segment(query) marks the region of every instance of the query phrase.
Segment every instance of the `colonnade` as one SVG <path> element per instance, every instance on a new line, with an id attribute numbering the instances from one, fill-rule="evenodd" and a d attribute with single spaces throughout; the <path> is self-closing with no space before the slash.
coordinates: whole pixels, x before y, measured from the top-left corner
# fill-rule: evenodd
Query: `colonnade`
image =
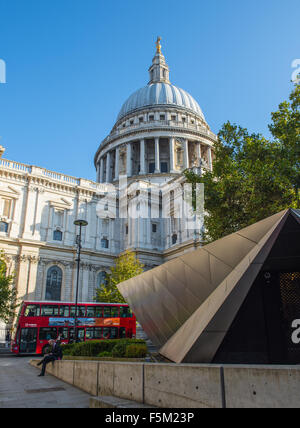
<path id="1" fill-rule="evenodd" d="M 201 167 L 201 161 L 203 158 L 203 151 L 206 150 L 206 159 L 208 168 L 212 170 L 212 151 L 211 146 L 203 144 L 199 141 L 191 141 L 187 139 L 172 137 L 168 138 L 164 137 L 157 137 L 150 139 L 143 138 L 137 141 L 132 141 L 106 152 L 99 160 L 97 166 L 97 181 L 101 183 L 118 180 L 120 172 L 120 147 L 125 146 L 126 156 L 125 170 L 121 172 L 129 177 L 136 175 L 145 175 L 153 173 L 158 174 L 163 172 L 172 173 L 177 173 L 192 166 Z M 175 141 L 181 141 L 181 150 L 183 153 L 183 162 L 181 168 L 176 165 L 175 152 Z M 133 148 L 139 148 L 139 167 L 138 172 L 133 172 Z M 166 159 L 161 157 L 161 140 L 168 140 L 168 158 Z M 191 160 L 189 154 L 189 143 L 193 144 L 196 158 L 196 164 L 191 165 Z M 154 145 L 154 152 L 151 158 L 147 155 L 147 149 L 150 142 Z M 162 171 L 162 161 L 167 159 L 167 170 Z M 149 160 L 151 160 L 154 168 L 150 172 L 149 164 Z"/>

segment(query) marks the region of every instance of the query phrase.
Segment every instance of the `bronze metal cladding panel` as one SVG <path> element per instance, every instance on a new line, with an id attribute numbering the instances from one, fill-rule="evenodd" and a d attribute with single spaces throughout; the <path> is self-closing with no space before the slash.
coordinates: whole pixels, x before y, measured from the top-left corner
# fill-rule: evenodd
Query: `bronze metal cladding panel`
<path id="1" fill-rule="evenodd" d="M 285 213 L 265 235 L 257 245 L 249 252 L 247 256 L 228 276 L 215 290 L 187 321 L 160 350 L 161 354 L 169 359 L 178 363 L 183 362 L 195 362 L 208 363 L 212 361 L 227 332 L 261 268 L 277 238 L 286 220 L 287 216 Z"/>
<path id="2" fill-rule="evenodd" d="M 119 290 L 130 305 L 142 327 L 156 346 L 163 347 L 162 354 L 171 360 L 178 362 L 182 361 L 214 317 L 233 289 L 245 273 L 249 266 L 258 255 L 277 226 L 288 211 L 284 211 L 273 216 L 197 250 L 182 256 L 154 269 L 122 283 L 118 285 Z M 256 262 L 261 263 L 262 256 Z"/>

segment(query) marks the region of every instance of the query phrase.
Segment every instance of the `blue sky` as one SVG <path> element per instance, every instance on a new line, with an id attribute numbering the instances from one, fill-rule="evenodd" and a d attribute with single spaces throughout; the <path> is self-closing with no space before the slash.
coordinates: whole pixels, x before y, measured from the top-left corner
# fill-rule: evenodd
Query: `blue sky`
<path id="1" fill-rule="evenodd" d="M 78 177 L 95 179 L 93 158 L 100 142 L 110 132 L 123 103 L 131 93 L 148 83 L 148 70 L 155 52 L 155 40 L 159 34 L 162 38 L 162 49 L 171 71 L 170 76 L 171 82 L 189 92 L 199 103 L 212 130 L 217 133 L 223 123 L 229 120 L 249 129 L 267 135 L 271 112 L 277 109 L 279 103 L 288 98 L 291 88 L 292 61 L 300 56 L 300 0 L 188 0 L 184 2 L 177 0 L 152 1 L 122 0 L 109 1 L 99 0 L 0 0 L 0 58 L 7 63 L 7 83 L 0 86 L 0 143 L 6 147 L 5 158 L 43 167 Z"/>

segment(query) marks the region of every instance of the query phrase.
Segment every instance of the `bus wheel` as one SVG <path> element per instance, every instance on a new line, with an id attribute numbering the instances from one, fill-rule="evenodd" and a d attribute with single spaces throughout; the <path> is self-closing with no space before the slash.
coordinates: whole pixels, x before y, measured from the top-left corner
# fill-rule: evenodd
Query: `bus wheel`
<path id="1" fill-rule="evenodd" d="M 42 355 L 45 356 L 45 355 L 50 353 L 51 349 L 52 348 L 48 345 L 46 345 L 42 350 Z"/>

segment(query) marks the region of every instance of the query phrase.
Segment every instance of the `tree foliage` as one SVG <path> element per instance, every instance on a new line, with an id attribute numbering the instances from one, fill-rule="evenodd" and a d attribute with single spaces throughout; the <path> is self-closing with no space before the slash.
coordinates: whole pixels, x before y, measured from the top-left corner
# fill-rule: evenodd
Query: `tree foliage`
<path id="1" fill-rule="evenodd" d="M 299 208 L 300 122 L 300 86 L 296 85 L 290 97 L 290 102 L 281 103 L 277 112 L 272 113 L 272 122 L 269 128 L 274 138 L 269 140 L 258 134 L 249 134 L 246 129 L 228 122 L 224 124 L 218 135 L 218 140 L 215 146 L 215 158 L 213 171 L 205 173 L 202 178 L 187 169 L 185 173 L 188 181 L 193 183 L 202 182 L 205 186 L 205 238 L 207 242 L 216 240 L 220 238 L 287 208 Z"/>
<path id="2" fill-rule="evenodd" d="M 100 302 L 113 303 L 124 303 L 125 301 L 123 297 L 119 291 L 117 285 L 124 281 L 134 277 L 142 273 L 144 266 L 137 258 L 134 252 L 126 251 L 125 253 L 119 256 L 116 260 L 115 266 L 111 268 L 111 273 L 107 274 L 105 283 L 101 285 L 96 291 L 96 301 Z"/>
<path id="3" fill-rule="evenodd" d="M 12 286 L 14 278 L 14 275 L 7 275 L 7 269 L 5 255 L 2 250 L 0 253 L 0 319 L 7 323 L 11 321 L 11 319 L 14 315 L 15 310 L 17 306 L 16 303 L 16 297 L 17 299 L 16 291 Z"/>

